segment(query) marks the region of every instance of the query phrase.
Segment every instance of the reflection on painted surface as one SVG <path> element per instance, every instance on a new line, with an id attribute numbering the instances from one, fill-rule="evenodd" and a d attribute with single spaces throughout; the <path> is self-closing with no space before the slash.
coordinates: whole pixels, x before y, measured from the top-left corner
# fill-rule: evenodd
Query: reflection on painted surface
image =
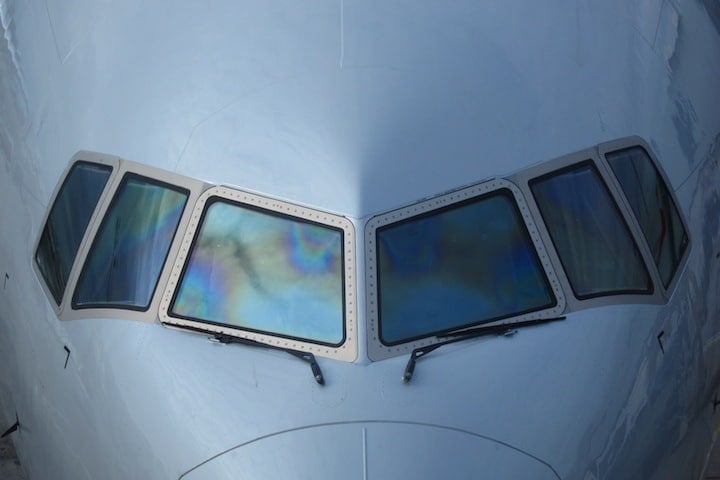
<path id="1" fill-rule="evenodd" d="M 342 234 L 339 230 L 264 212 L 239 205 L 216 200 L 207 208 L 202 226 L 193 248 L 171 310 L 175 315 L 254 330 L 301 338 L 333 345 L 342 343 L 344 332 L 342 265 Z"/>

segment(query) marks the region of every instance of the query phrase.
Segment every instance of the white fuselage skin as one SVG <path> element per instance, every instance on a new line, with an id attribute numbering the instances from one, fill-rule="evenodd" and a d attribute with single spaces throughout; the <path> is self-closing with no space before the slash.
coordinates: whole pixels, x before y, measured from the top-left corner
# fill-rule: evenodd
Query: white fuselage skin
<path id="1" fill-rule="evenodd" d="M 303 478 L 303 472 L 325 472 L 328 478 L 458 478 L 469 471 L 467 458 L 486 458 L 485 478 L 683 478 L 700 475 L 712 437 L 714 399 L 720 379 L 720 168 L 720 12 L 716 2 L 691 0 L 511 2 L 361 1 L 357 0 L 185 2 L 0 0 L 0 394 L 3 422 L 21 421 L 13 439 L 30 479 L 152 479 L 251 478 Z M 357 280 L 359 356 L 353 363 L 318 357 L 327 385 L 315 384 L 307 365 L 277 351 L 211 343 L 205 336 L 148 323 L 101 317 L 59 321 L 33 269 L 33 248 L 54 189 L 69 159 L 80 149 L 103 152 L 212 183 L 228 185 L 343 215 L 352 221 L 358 236 L 357 269 L 364 272 L 363 230 L 369 217 L 422 199 L 632 134 L 646 139 L 666 173 L 689 227 L 691 251 L 672 296 L 666 305 L 613 305 L 571 312 L 566 320 L 522 330 L 512 337 L 487 337 L 443 347 L 418 363 L 412 383 L 401 383 L 407 354 L 372 363 L 366 353 L 363 273 Z"/>

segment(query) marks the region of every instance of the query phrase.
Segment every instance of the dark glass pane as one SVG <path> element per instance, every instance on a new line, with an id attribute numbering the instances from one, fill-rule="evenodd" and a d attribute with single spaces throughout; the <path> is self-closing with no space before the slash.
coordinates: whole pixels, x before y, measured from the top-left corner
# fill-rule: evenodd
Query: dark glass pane
<path id="1" fill-rule="evenodd" d="M 379 228 L 377 232 L 378 267 L 381 339 L 384 344 L 395 344 L 436 333 L 554 306 L 555 301 L 528 234 L 511 195 L 503 191 L 422 216 Z"/>
<path id="2" fill-rule="evenodd" d="M 171 308 L 172 314 L 180 317 L 222 324 L 249 330 L 265 332 L 332 345 L 340 345 L 344 339 L 342 231 L 216 199 L 206 209 L 200 231 L 197 236 Z"/>
<path id="3" fill-rule="evenodd" d="M 80 162 L 71 168 L 56 198 L 42 233 L 35 258 L 40 271 L 57 304 L 61 303 L 71 268 L 88 224 L 112 170 L 109 166 Z"/>
<path id="4" fill-rule="evenodd" d="M 148 308 L 187 199 L 187 193 L 176 188 L 145 178 L 129 174 L 124 179 L 104 219 L 90 252 L 76 289 L 73 301 L 75 307 L 126 307 L 134 309 Z"/>
<path id="5" fill-rule="evenodd" d="M 666 186 L 645 150 L 639 147 L 611 153 L 606 156 L 640 225 L 665 286 L 669 284 L 687 246 L 687 236 L 677 209 Z"/>
<path id="6" fill-rule="evenodd" d="M 554 173 L 532 182 L 531 188 L 541 213 L 576 296 L 582 298 L 617 293 L 647 293 L 651 291 L 651 283 L 639 252 L 615 203 L 599 174 L 591 164 L 587 163 Z"/>

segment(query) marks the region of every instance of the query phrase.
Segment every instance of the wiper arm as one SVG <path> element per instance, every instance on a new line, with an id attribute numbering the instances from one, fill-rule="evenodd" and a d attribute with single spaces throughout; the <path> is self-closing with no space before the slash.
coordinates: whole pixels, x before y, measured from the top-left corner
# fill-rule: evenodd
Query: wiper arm
<path id="1" fill-rule="evenodd" d="M 421 347 L 416 348 L 412 351 L 404 372 L 402 379 L 404 383 L 408 383 L 412 378 L 417 360 L 427 354 L 444 345 L 454 343 L 468 339 L 495 334 L 499 335 L 507 333 L 521 328 L 566 319 L 562 316 L 560 317 L 543 318 L 510 323 L 475 327 L 448 332 L 441 335 L 436 335 L 436 339 L 445 339 L 437 343 Z"/>
<path id="2" fill-rule="evenodd" d="M 217 334 L 212 338 L 217 342 L 225 344 L 232 344 L 234 343 L 283 351 L 304 361 L 310 365 L 315 380 L 319 385 L 324 385 L 324 378 L 320 367 L 312 353 L 308 352 L 304 352 L 285 347 L 269 344 L 254 340 L 226 334 Z"/>

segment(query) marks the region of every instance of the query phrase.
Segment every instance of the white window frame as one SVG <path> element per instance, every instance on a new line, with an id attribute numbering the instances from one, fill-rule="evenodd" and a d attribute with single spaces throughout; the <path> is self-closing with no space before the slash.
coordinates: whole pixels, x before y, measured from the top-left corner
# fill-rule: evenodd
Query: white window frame
<path id="1" fill-rule="evenodd" d="M 147 322 L 156 322 L 160 297 L 169 276 L 170 268 L 177 254 L 180 239 L 189 219 L 192 205 L 207 185 L 200 181 L 160 169 L 122 159 L 118 157 L 89 151 L 78 151 L 71 159 L 56 186 L 52 199 L 46 211 L 45 218 L 36 240 L 32 263 L 40 284 L 48 299 L 50 305 L 59 319 L 63 321 L 87 318 L 109 318 Z M 126 173 L 132 173 L 164 182 L 185 189 L 190 192 L 166 261 L 161 271 L 159 279 L 148 309 L 143 311 L 115 307 L 107 308 L 88 308 L 72 309 L 72 300 L 80 273 L 86 262 L 88 254 L 102 222 L 122 180 Z M 40 272 L 34 257 L 46 222 L 53 204 L 72 167 L 79 161 L 84 162 L 111 166 L 113 169 L 97 204 L 79 247 L 69 276 L 61 303 L 57 305 Z"/>
<path id="2" fill-rule="evenodd" d="M 159 316 L 162 323 L 169 326 L 182 327 L 199 330 L 212 334 L 224 334 L 248 339 L 275 346 L 308 352 L 319 356 L 351 362 L 357 358 L 357 306 L 355 298 L 356 286 L 355 234 L 352 222 L 345 217 L 225 186 L 216 186 L 205 191 L 196 202 L 188 225 L 181 243 L 177 258 L 174 263 L 169 281 L 161 300 Z M 196 233 L 200 227 L 206 203 L 215 197 L 269 211 L 343 230 L 343 270 L 344 288 L 345 336 L 343 343 L 336 347 L 286 337 L 271 333 L 260 333 L 230 326 L 210 324 L 205 322 L 174 317 L 170 311 L 173 298 L 194 243 Z"/>
<path id="3" fill-rule="evenodd" d="M 90 152 L 80 151 L 75 154 L 68 163 L 58 181 L 53 192 L 34 244 L 32 266 L 39 283 L 48 300 L 51 307 L 57 316 L 60 317 L 74 290 L 73 274 L 84 262 L 84 255 L 87 248 L 87 243 L 91 241 L 93 237 L 92 233 L 98 221 L 103 215 L 103 208 L 108 196 L 112 196 L 114 180 L 119 168 L 119 161 L 117 157 Z M 36 255 L 45 228 L 51 212 L 62 187 L 65 183 L 70 172 L 77 163 L 87 163 L 108 166 L 112 169 L 106 183 L 88 223 L 83 237 L 79 245 L 68 277 L 60 304 L 58 305 L 37 263 Z"/>
<path id="4" fill-rule="evenodd" d="M 629 304 L 647 304 L 662 305 L 667 301 L 662 289 L 662 284 L 649 249 L 638 224 L 627 202 L 622 201 L 622 193 L 609 166 L 599 153 L 598 146 L 587 149 L 554 159 L 516 173 L 509 178 L 518 184 L 526 193 L 528 207 L 535 221 L 549 256 L 557 272 L 562 289 L 567 293 L 567 312 L 603 306 Z M 587 161 L 591 162 L 599 174 L 603 183 L 608 190 L 621 215 L 639 252 L 643 263 L 652 285 L 652 293 L 642 294 L 618 292 L 612 292 L 605 295 L 580 299 L 576 297 L 542 217 L 529 186 L 530 182 L 537 178 Z"/>
<path id="5" fill-rule="evenodd" d="M 367 303 L 367 339 L 368 355 L 372 361 L 376 361 L 407 353 L 417 348 L 437 343 L 442 340 L 431 334 L 422 338 L 390 346 L 383 344 L 380 339 L 378 302 L 376 233 L 379 228 L 396 222 L 440 209 L 503 189 L 510 191 L 516 203 L 552 292 L 556 299 L 556 304 L 549 308 L 480 324 L 484 326 L 503 324 L 511 325 L 516 322 L 533 319 L 550 318 L 559 316 L 565 311 L 566 300 L 554 267 L 546 251 L 540 234 L 526 202 L 519 188 L 508 179 L 494 179 L 448 193 L 373 217 L 367 223 L 365 229 Z"/>
<path id="6" fill-rule="evenodd" d="M 692 240 L 689 227 L 682 208 L 672 184 L 649 144 L 637 135 L 599 144 L 598 152 L 610 172 L 612 186 L 618 193 L 618 201 L 629 214 L 629 219 L 641 233 L 641 245 L 646 246 L 650 256 L 649 268 L 656 272 L 657 282 L 655 287 L 662 291 L 664 297 L 667 301 L 671 296 L 687 263 L 692 246 Z M 625 193 L 610 166 L 606 155 L 617 151 L 629 149 L 635 147 L 640 147 L 646 152 L 660 178 L 665 185 L 677 212 L 688 239 L 685 250 L 667 287 L 665 287 L 660 275 L 659 270 L 652 257 L 649 246 L 634 212 L 627 199 Z"/>

